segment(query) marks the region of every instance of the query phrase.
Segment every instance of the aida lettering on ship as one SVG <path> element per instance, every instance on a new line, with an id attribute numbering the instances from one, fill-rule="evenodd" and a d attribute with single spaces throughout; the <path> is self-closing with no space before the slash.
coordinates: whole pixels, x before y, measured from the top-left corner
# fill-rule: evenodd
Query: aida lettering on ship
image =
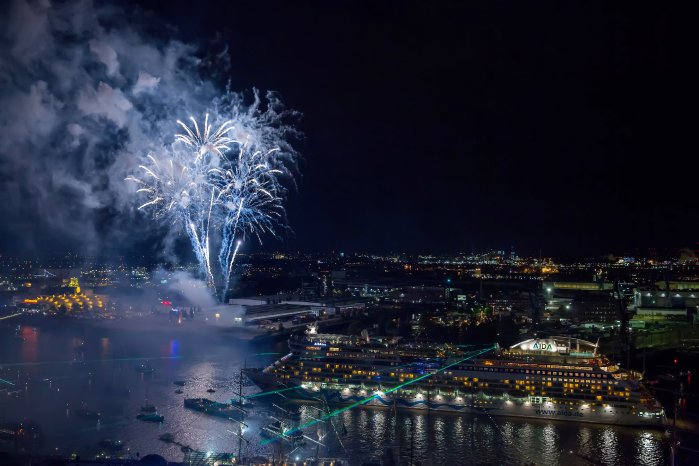
<path id="1" fill-rule="evenodd" d="M 324 398 L 331 403 L 348 405 L 355 404 L 413 409 L 474 413 L 487 413 L 491 415 L 555 419 L 582 422 L 661 427 L 667 422 L 664 410 L 643 385 L 639 373 L 622 369 L 598 352 L 597 345 L 588 341 L 560 336 L 526 340 L 507 348 L 499 348 L 470 358 L 475 347 L 466 348 L 443 343 L 409 342 L 396 337 L 370 337 L 364 332 L 362 337 L 318 333 L 312 328 L 304 335 L 292 337 L 289 341 L 289 353 L 265 369 L 248 369 L 247 374 L 263 391 L 297 387 L 285 393 L 288 397 L 302 399 Z"/>

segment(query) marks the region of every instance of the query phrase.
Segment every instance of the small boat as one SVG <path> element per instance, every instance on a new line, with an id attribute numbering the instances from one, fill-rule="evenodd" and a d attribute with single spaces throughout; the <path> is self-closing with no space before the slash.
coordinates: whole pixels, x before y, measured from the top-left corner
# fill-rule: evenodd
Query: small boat
<path id="1" fill-rule="evenodd" d="M 175 438 L 173 434 L 171 433 L 164 433 L 159 436 L 159 440 L 164 441 L 162 442 L 170 443 L 174 442 Z"/>
<path id="2" fill-rule="evenodd" d="M 141 406 L 141 412 L 146 413 L 156 413 L 157 411 L 157 409 L 154 405 L 146 403 L 146 404 Z"/>
<path id="3" fill-rule="evenodd" d="M 185 385 L 185 381 L 181 380 L 176 381 L 172 382 L 176 385 L 181 387 Z"/>
<path id="4" fill-rule="evenodd" d="M 123 449 L 124 445 L 122 441 L 120 440 L 104 439 L 99 442 L 99 445 L 110 450 L 114 451 L 118 451 Z"/>
<path id="5" fill-rule="evenodd" d="M 239 409 L 228 404 L 216 402 L 212 400 L 203 398 L 184 399 L 184 407 L 213 416 L 225 418 L 235 417 L 240 415 L 240 411 Z"/>
<path id="6" fill-rule="evenodd" d="M 178 394 L 182 394 L 184 392 L 180 389 L 178 389 L 174 391 L 176 392 L 174 393 Z"/>
<path id="7" fill-rule="evenodd" d="M 143 421 L 150 422 L 160 423 L 164 421 L 164 416 L 160 415 L 156 413 L 142 413 L 138 415 L 137 414 L 136 418 Z"/>
<path id="8" fill-rule="evenodd" d="M 149 364 L 141 363 L 140 365 L 136 366 L 135 370 L 138 372 L 143 373 L 152 373 L 156 370 Z"/>
<path id="9" fill-rule="evenodd" d="M 207 389 L 207 392 L 210 393 L 215 393 L 216 391 L 215 389 L 211 388 Z"/>

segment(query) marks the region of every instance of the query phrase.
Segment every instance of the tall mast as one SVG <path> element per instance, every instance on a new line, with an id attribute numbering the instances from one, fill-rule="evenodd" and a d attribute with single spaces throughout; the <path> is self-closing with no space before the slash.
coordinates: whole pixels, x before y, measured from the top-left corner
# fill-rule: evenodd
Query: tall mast
<path id="1" fill-rule="evenodd" d="M 244 417 L 242 392 L 243 378 L 243 369 L 241 366 L 240 370 L 238 395 L 241 406 L 241 421 L 239 424 L 238 449 L 238 453 L 237 457 L 239 462 L 241 462 L 242 446 L 243 425 Z"/>

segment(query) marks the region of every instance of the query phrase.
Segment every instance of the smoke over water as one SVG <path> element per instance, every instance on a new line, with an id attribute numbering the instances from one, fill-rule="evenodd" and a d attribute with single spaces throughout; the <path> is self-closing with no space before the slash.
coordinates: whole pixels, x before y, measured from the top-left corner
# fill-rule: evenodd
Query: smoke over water
<path id="1" fill-rule="evenodd" d="M 285 109 L 272 92 L 260 98 L 256 91 L 248 97 L 222 88 L 207 69 L 224 75 L 229 68 L 223 45 L 210 55 L 170 37 L 171 29 L 152 33 L 154 20 L 144 12 L 116 5 L 101 5 L 86 1 L 53 2 L 16 0 L 2 6 L 0 49 L 0 190 L 3 237 L 11 238 L 1 252 L 44 252 L 69 245 L 83 253 L 119 253 L 158 230 L 158 252 L 170 253 L 178 233 L 168 225 L 154 224 L 135 211 L 136 186 L 123 180 L 145 161 L 148 153 L 163 154 L 170 150 L 177 129 L 175 121 L 193 115 L 200 119 L 207 110 L 237 122 L 234 137 L 260 144 L 280 147 L 284 162 L 293 170 L 296 154 L 286 140 L 299 134 L 286 122 L 298 115 Z"/>

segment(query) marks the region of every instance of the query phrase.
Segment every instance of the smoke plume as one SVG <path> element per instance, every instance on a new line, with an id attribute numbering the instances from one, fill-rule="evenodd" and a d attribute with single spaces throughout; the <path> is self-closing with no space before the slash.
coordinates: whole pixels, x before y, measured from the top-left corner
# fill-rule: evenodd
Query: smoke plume
<path id="1" fill-rule="evenodd" d="M 294 113 L 284 110 L 280 100 L 270 92 L 262 100 L 255 90 L 247 103 L 243 95 L 226 89 L 209 77 L 213 69 L 224 75 L 229 69 L 226 53 L 211 54 L 172 38 L 172 29 L 156 30 L 147 12 L 117 4 L 104 4 L 83 0 L 63 2 L 16 0 L 4 5 L 0 21 L 0 134 L 0 228 L 3 236 L 9 239 L 2 252 L 42 252 L 74 242 L 83 253 L 115 253 L 130 247 L 156 228 L 134 210 L 134 185 L 123 182 L 149 154 L 167 151 L 177 130 L 174 120 L 202 114 L 213 107 L 244 122 L 235 129 L 249 139 L 267 139 L 280 145 L 294 162 L 294 150 L 284 141 L 296 132 L 281 121 Z M 169 250 L 177 233 L 161 227 L 160 244 Z"/>

